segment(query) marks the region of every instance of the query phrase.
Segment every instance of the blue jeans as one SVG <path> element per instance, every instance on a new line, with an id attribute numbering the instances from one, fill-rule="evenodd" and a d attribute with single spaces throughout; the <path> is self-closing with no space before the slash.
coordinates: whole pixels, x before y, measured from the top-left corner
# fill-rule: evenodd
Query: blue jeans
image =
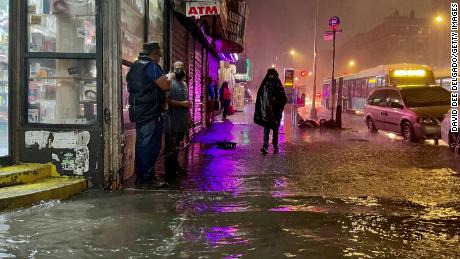
<path id="1" fill-rule="evenodd" d="M 149 180 L 154 179 L 154 173 L 155 164 L 161 149 L 161 144 L 163 131 L 163 127 L 161 118 L 157 118 L 152 121 L 138 125 L 136 125 L 136 136 L 135 159 L 135 169 L 138 181 L 145 181 Z"/>
<path id="2" fill-rule="evenodd" d="M 268 148 L 269 143 L 269 139 L 270 129 L 272 128 L 267 127 L 264 127 L 264 142 L 263 146 L 264 148 Z M 279 130 L 277 127 L 276 129 L 272 129 L 273 130 L 272 143 L 274 147 L 278 148 L 278 134 Z"/>

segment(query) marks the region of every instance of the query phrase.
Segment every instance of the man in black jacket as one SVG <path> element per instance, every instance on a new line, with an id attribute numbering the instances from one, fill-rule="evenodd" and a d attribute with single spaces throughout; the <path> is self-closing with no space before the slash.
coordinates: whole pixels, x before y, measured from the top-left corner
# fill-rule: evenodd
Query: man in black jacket
<path id="1" fill-rule="evenodd" d="M 153 185 L 155 178 L 154 167 L 161 148 L 161 140 L 163 132 L 163 128 L 162 115 L 165 107 L 166 99 L 165 92 L 171 88 L 172 74 L 168 74 L 168 77 L 164 76 L 163 71 L 158 63 L 162 56 L 160 44 L 156 42 L 148 42 L 143 45 L 143 49 L 138 58 L 131 67 L 127 75 L 128 89 L 130 94 L 129 98 L 130 110 L 129 109 L 130 120 L 136 123 L 135 171 L 137 176 L 136 185 L 147 186 Z"/>

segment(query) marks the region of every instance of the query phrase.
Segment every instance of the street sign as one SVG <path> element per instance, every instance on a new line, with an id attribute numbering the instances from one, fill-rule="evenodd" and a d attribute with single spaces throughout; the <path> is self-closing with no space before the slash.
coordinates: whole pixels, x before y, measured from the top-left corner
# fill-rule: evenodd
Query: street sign
<path id="1" fill-rule="evenodd" d="M 330 28 L 333 30 L 337 29 L 340 24 L 340 18 L 338 16 L 334 16 L 330 18 L 329 23 Z"/>
<path id="2" fill-rule="evenodd" d="M 333 40 L 334 31 L 326 31 L 324 34 L 324 39 L 325 41 L 329 41 Z M 337 34 L 342 32 L 342 29 L 337 30 L 335 31 L 336 33 Z"/>

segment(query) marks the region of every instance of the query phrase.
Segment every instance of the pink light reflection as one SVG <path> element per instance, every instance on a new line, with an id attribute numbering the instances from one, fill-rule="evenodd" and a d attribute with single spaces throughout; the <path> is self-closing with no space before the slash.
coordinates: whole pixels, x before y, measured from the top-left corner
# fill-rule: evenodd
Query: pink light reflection
<path id="1" fill-rule="evenodd" d="M 205 235 L 208 242 L 213 248 L 224 245 L 226 246 L 228 245 L 243 244 L 249 244 L 249 240 L 242 238 L 243 234 L 239 232 L 238 226 L 220 226 L 218 227 L 211 227 L 204 230 Z"/>

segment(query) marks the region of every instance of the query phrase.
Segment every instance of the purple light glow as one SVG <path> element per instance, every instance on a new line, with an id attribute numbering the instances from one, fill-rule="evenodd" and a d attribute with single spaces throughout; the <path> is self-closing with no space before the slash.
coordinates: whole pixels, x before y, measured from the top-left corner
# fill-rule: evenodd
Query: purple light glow
<path id="1" fill-rule="evenodd" d="M 238 226 L 227 226 L 225 227 L 211 227 L 207 229 L 204 229 L 205 235 L 208 242 L 214 248 L 218 246 L 225 245 L 245 244 L 249 244 L 249 240 L 245 239 L 241 237 L 243 235 L 239 231 Z"/>
<path id="2" fill-rule="evenodd" d="M 218 73 L 219 67 L 219 61 L 214 55 L 209 52 L 208 53 L 208 76 L 216 80 L 219 78 L 219 71 Z"/>

